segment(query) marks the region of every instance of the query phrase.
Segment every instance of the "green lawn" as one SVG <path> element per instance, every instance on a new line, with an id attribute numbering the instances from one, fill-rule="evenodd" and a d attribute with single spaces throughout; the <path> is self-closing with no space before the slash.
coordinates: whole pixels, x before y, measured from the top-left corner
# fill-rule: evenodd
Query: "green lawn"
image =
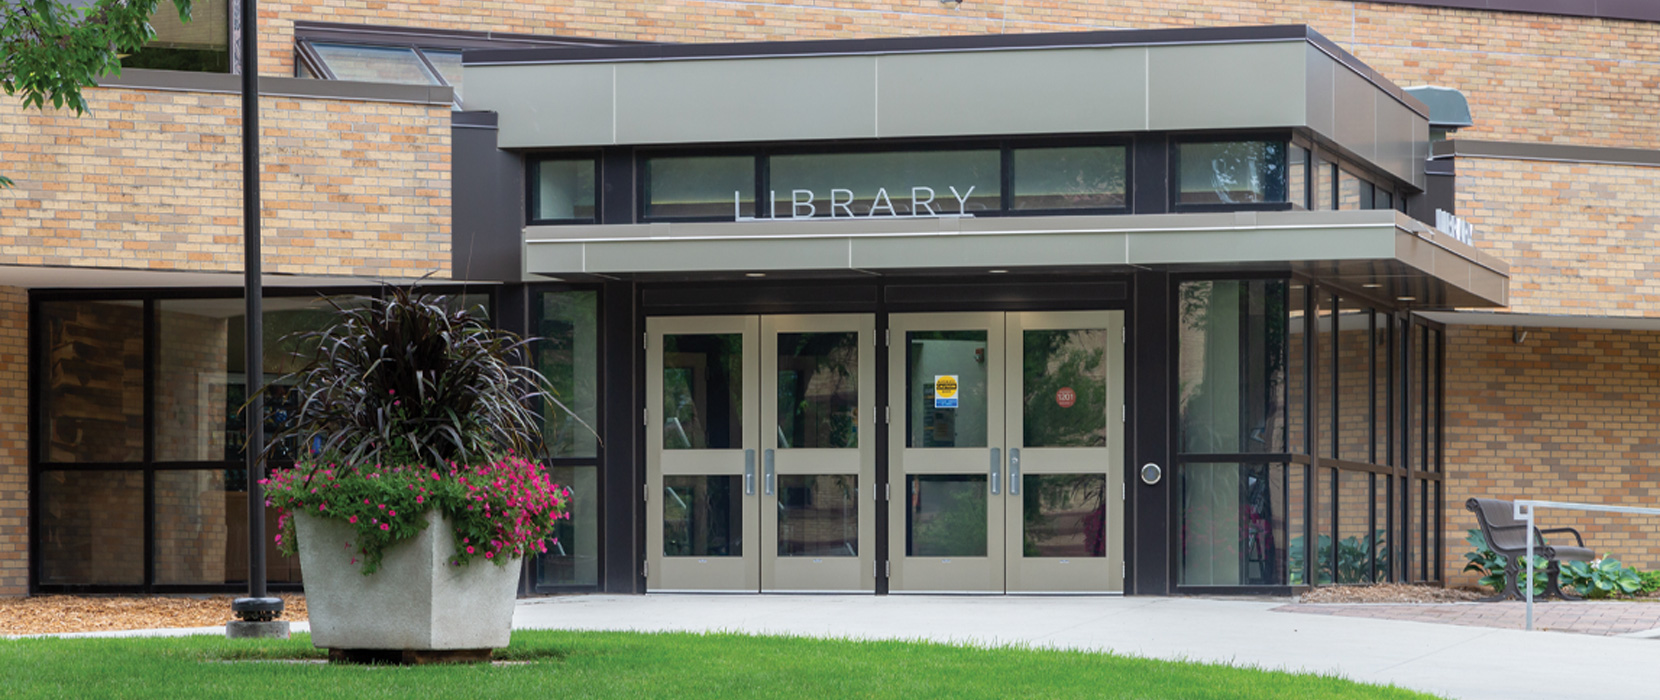
<path id="1" fill-rule="evenodd" d="M 283 697 L 364 699 L 385 697 L 462 698 L 738 698 L 984 698 L 1003 700 L 1038 698 L 1160 698 L 1244 700 L 1258 698 L 1428 698 L 1421 694 L 1327 677 L 1126 658 L 1094 653 L 1021 649 L 984 649 L 914 642 L 860 642 L 732 635 L 660 634 L 515 631 L 512 646 L 496 656 L 530 662 L 508 666 L 391 667 L 251 662 L 246 659 L 322 658 L 304 634 L 283 642 L 230 641 L 214 637 L 130 639 L 36 639 L 0 641 L 0 694 L 9 697 L 147 698 Z"/>

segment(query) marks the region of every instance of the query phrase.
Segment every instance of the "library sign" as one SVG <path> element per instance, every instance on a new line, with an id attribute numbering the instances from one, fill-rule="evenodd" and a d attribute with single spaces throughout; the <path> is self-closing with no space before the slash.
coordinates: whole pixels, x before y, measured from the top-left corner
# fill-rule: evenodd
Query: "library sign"
<path id="1" fill-rule="evenodd" d="M 820 198 L 818 193 L 809 189 L 795 189 L 790 191 L 790 197 L 782 203 L 787 209 L 784 216 L 779 215 L 780 203 L 777 191 L 769 191 L 768 213 L 771 219 L 842 218 L 920 218 L 950 216 L 973 216 L 966 212 L 967 203 L 975 190 L 974 185 L 961 192 L 954 186 L 948 186 L 951 197 L 948 201 L 932 187 L 914 185 L 907 194 L 901 191 L 896 199 L 886 188 L 878 188 L 874 195 L 867 199 L 858 199 L 851 189 L 831 188 L 826 198 Z M 734 190 L 734 221 L 758 221 L 757 217 L 742 215 L 742 191 Z M 855 212 L 856 204 L 864 213 Z M 951 212 L 953 201 L 957 212 Z M 821 208 L 829 213 L 821 214 Z"/>

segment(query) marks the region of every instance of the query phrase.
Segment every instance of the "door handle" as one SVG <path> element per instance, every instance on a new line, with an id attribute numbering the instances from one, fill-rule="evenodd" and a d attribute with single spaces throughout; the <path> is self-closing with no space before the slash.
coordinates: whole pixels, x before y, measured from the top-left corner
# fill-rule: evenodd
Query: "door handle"
<path id="1" fill-rule="evenodd" d="M 769 448 L 764 451 L 764 493 L 768 496 L 774 495 L 775 489 L 775 450 Z"/>
<path id="2" fill-rule="evenodd" d="M 1021 486 L 1020 457 L 1020 452 L 1019 448 L 1011 448 L 1009 451 L 1009 479 L 1008 490 L 1010 495 L 1019 495 Z"/>
<path id="3" fill-rule="evenodd" d="M 990 469 L 989 473 L 990 481 L 990 493 L 993 495 L 1000 495 L 1001 457 L 999 448 L 994 447 L 990 449 Z"/>
<path id="4" fill-rule="evenodd" d="M 754 495 L 755 463 L 755 449 L 746 449 L 744 452 L 744 494 L 747 496 Z"/>

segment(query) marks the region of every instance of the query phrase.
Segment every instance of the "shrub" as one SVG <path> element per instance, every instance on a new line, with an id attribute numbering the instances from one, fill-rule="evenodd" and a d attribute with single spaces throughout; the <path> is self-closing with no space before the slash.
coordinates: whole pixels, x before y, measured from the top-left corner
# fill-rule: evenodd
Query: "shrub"
<path id="1" fill-rule="evenodd" d="M 1638 571 L 1623 566 L 1617 559 L 1605 554 L 1602 558 L 1589 562 L 1567 562 L 1562 565 L 1561 578 L 1563 585 L 1572 586 L 1581 596 L 1590 599 L 1602 599 L 1636 594 L 1642 587 L 1642 580 Z"/>

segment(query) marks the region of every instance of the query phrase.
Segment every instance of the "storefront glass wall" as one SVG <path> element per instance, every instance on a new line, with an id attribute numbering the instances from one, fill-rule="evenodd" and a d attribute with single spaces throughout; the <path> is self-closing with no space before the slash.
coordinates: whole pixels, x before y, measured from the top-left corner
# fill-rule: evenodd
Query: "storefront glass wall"
<path id="1" fill-rule="evenodd" d="M 1182 524 L 1177 540 L 1178 585 L 1187 587 L 1300 585 L 1398 580 L 1439 580 L 1442 572 L 1435 568 L 1441 546 L 1437 516 L 1440 500 L 1439 373 L 1440 331 L 1415 320 L 1405 321 L 1358 298 L 1295 279 L 1190 280 L 1178 284 L 1178 507 Z M 1410 376 L 1392 374 L 1392 354 L 1409 354 Z M 1401 406 L 1409 431 L 1392 433 L 1391 408 Z M 1424 466 L 1408 470 L 1390 462 L 1399 449 Z M 1412 343 L 1397 342 L 1396 325 L 1412 328 Z"/>
<path id="2" fill-rule="evenodd" d="M 553 394 L 543 401 L 544 437 L 549 448 L 550 472 L 555 482 L 570 488 L 569 519 L 561 521 L 546 553 L 537 556 L 531 566 L 531 586 L 539 591 L 597 587 L 600 577 L 599 509 L 602 478 L 600 471 L 601 447 L 594 432 L 599 426 L 600 386 L 599 293 L 593 290 L 542 291 L 534 296 L 532 332 L 536 339 L 533 351 L 537 369 L 549 380 Z"/>

